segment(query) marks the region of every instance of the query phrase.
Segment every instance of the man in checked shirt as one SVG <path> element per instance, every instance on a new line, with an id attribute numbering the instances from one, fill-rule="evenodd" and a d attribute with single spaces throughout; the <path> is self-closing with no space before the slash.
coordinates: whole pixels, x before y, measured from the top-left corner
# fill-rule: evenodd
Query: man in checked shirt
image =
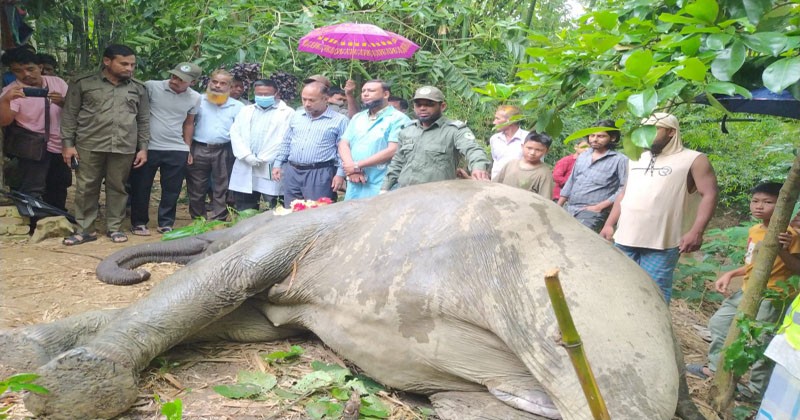
<path id="1" fill-rule="evenodd" d="M 348 118 L 328 107 L 329 88 L 316 80 L 306 84 L 301 93 L 303 109 L 294 113 L 275 161 L 272 173 L 274 179 L 282 182 L 284 190 L 284 207 L 289 208 L 294 199 L 316 200 L 324 196 L 336 201 L 338 191 L 344 184 L 344 171 L 338 151 L 338 144 L 348 124 Z"/>
<path id="2" fill-rule="evenodd" d="M 609 127 L 615 129 L 589 134 L 588 139 L 591 149 L 584 152 L 577 158 L 573 171 L 563 188 L 557 204 L 563 206 L 566 202 L 566 210 L 583 224 L 596 232 L 600 231 L 609 215 L 615 200 L 626 182 L 628 158 L 614 149 L 620 140 L 620 131 L 616 129 L 615 122 L 608 120 L 602 120 L 595 123 L 593 127 Z"/>

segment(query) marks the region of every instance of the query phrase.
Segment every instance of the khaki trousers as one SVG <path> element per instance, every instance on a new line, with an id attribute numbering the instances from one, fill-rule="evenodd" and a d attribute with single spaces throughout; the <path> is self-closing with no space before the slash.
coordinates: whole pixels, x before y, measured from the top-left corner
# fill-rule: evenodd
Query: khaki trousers
<path id="1" fill-rule="evenodd" d="M 108 232 L 120 231 L 125 214 L 128 194 L 125 189 L 125 183 L 128 178 L 135 154 L 125 154 L 105 152 L 96 152 L 77 147 L 80 158 L 80 162 L 76 174 L 75 210 L 74 214 L 81 233 L 93 233 L 97 230 L 95 224 L 98 213 L 100 190 L 105 179 L 106 205 L 106 223 Z"/>

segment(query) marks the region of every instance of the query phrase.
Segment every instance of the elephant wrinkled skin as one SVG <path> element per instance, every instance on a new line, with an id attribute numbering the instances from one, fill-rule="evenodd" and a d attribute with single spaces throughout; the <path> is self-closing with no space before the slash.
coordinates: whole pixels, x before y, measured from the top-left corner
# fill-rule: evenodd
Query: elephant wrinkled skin
<path id="1" fill-rule="evenodd" d="M 543 281 L 546 270 L 560 268 L 563 289 L 612 419 L 671 419 L 677 408 L 686 419 L 699 416 L 688 400 L 668 311 L 657 287 L 639 267 L 548 200 L 520 189 L 484 182 L 452 181 L 405 188 L 375 198 L 342 203 L 280 217 L 264 214 L 244 221 L 230 229 L 183 240 L 139 246 L 120 251 L 98 267 L 98 275 L 111 283 L 132 283 L 146 278 L 134 266 L 151 260 L 192 262 L 153 288 L 149 295 L 123 309 L 89 312 L 52 323 L 0 331 L 0 366 L 8 371 L 38 368 L 39 383 L 52 391 L 47 395 L 28 394 L 24 404 L 34 413 L 55 418 L 108 418 L 124 411 L 136 400 L 138 374 L 155 357 L 181 342 L 205 340 L 265 341 L 309 331 L 381 382 L 398 389 L 430 395 L 441 416 L 451 418 L 478 418 L 481 407 L 491 407 L 493 418 L 546 418 L 587 419 L 592 417 L 565 349 L 558 344 L 559 332 Z M 463 397 L 488 404 L 457 403 Z"/>

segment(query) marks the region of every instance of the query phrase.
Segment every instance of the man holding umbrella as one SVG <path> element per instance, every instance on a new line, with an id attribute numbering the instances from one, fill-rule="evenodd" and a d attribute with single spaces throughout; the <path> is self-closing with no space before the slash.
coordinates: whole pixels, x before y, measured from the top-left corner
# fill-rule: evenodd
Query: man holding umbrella
<path id="1" fill-rule="evenodd" d="M 361 95 L 362 104 L 366 109 L 353 116 L 339 144 L 339 151 L 347 178 L 347 189 L 345 200 L 357 198 L 366 198 L 378 195 L 390 161 L 396 152 L 399 130 L 411 120 L 403 113 L 388 105 L 390 93 L 388 84 L 380 80 L 370 80 L 363 85 Z"/>

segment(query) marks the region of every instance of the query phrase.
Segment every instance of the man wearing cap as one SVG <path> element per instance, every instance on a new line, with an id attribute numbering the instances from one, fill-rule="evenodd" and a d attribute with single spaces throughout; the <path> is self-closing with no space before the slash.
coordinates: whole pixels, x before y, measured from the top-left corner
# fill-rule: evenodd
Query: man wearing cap
<path id="1" fill-rule="evenodd" d="M 195 63 L 179 63 L 171 72 L 170 79 L 144 82 L 150 98 L 150 141 L 147 162 L 141 167 L 132 170 L 130 178 L 131 190 L 131 218 L 132 234 L 146 236 L 151 234 L 147 226 L 149 222 L 149 201 L 156 172 L 160 170 L 161 197 L 158 208 L 157 232 L 163 233 L 172 230 L 175 222 L 177 203 L 185 176 L 187 165 L 191 162 L 190 147 L 194 130 L 194 121 L 200 105 L 200 94 L 189 87 L 202 75 L 202 71 Z"/>
<path id="2" fill-rule="evenodd" d="M 305 85 L 301 94 L 303 109 L 294 113 L 274 163 L 272 178 L 282 182 L 284 194 L 284 205 L 288 208 L 294 199 L 315 200 L 324 197 L 336 200 L 338 191 L 344 184 L 344 173 L 338 151 L 338 144 L 348 124 L 348 118 L 332 110 L 328 105 L 328 88 L 321 82 L 313 81 Z"/>
<path id="3" fill-rule="evenodd" d="M 410 120 L 405 114 L 388 105 L 390 93 L 388 84 L 380 80 L 372 80 L 365 83 L 362 88 L 361 100 L 366 109 L 356 114 L 350 122 L 339 144 L 339 150 L 347 177 L 347 188 L 345 199 L 368 198 L 378 195 L 390 161 L 397 150 L 398 133 Z"/>
<path id="4" fill-rule="evenodd" d="M 704 231 L 716 208 L 718 189 L 715 174 L 707 156 L 699 152 L 685 148 L 682 144 L 678 120 L 675 116 L 664 113 L 657 113 L 641 122 L 646 126 L 655 126 L 657 131 L 651 147 L 641 155 L 638 161 L 629 161 L 627 181 L 614 202 L 612 210 L 600 234 L 609 241 L 613 238 L 617 247 L 643 268 L 659 286 L 667 303 L 670 301 L 674 269 L 681 253 L 697 251 L 702 244 Z"/>
<path id="5" fill-rule="evenodd" d="M 231 145 L 230 129 L 236 117 L 244 105 L 239 101 L 229 96 L 234 77 L 227 70 L 217 69 L 211 75 L 206 92 L 201 98 L 200 106 L 196 116 L 195 128 L 190 149 L 191 161 L 187 169 L 187 192 L 189 196 L 189 213 L 192 218 L 206 217 L 210 220 L 226 220 L 228 216 L 228 194 L 229 180 L 235 159 Z M 208 194 L 210 181 L 213 186 L 211 193 L 211 213 L 207 215 L 205 198 Z"/>
<path id="6" fill-rule="evenodd" d="M 473 179 L 489 181 L 488 167 L 490 163 L 484 151 L 477 143 L 474 135 L 464 122 L 451 120 L 441 115 L 446 108 L 444 95 L 437 87 L 425 86 L 418 89 L 413 98 L 414 111 L 418 119 L 407 124 L 398 135 L 398 150 L 389 165 L 388 171 L 381 188 L 381 193 L 395 188 L 430 182 L 455 179 L 459 153 L 465 157 Z"/>

